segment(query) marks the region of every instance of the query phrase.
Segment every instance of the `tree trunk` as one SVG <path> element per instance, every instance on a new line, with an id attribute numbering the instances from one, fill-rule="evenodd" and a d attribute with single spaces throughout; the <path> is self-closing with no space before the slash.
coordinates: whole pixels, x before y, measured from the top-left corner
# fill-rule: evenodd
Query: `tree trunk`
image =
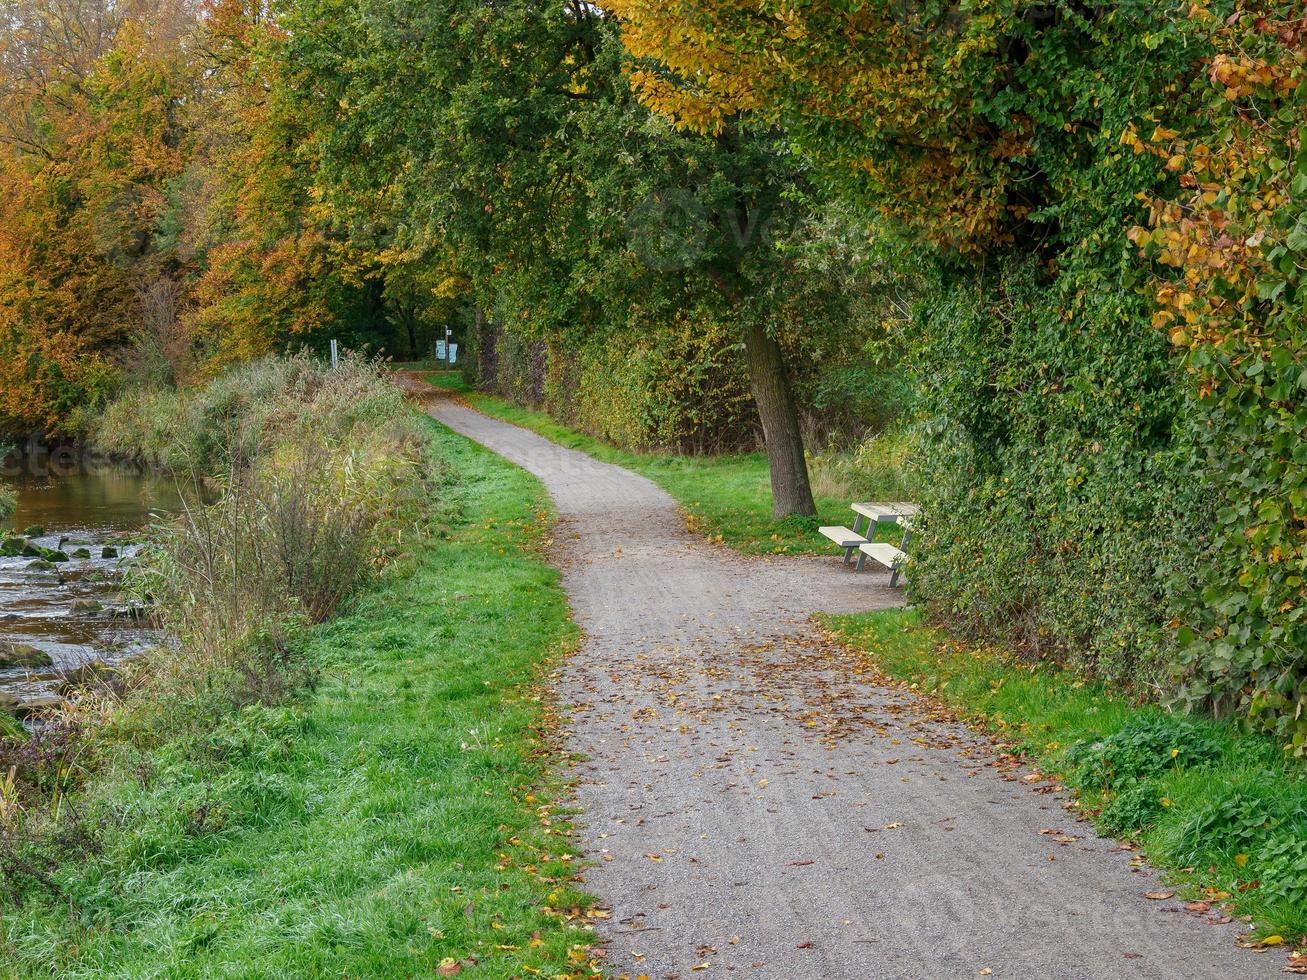
<path id="1" fill-rule="evenodd" d="M 790 514 L 809 516 L 817 513 L 811 490 L 796 408 L 780 346 L 761 323 L 746 327 L 745 345 L 752 392 L 761 420 L 768 457 L 773 497 L 773 517 L 778 520 Z"/>

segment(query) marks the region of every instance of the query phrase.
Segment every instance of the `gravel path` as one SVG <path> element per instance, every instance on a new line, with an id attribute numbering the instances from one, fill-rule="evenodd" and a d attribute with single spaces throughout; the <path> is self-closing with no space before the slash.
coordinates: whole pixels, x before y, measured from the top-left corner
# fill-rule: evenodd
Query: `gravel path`
<path id="1" fill-rule="evenodd" d="M 1178 901 L 1144 899 L 1164 886 L 1137 859 L 1075 820 L 1055 791 L 910 694 L 882 683 L 864 659 L 822 639 L 809 614 L 887 607 L 902 601 L 883 574 L 851 574 L 836 559 L 746 559 L 688 535 L 673 501 L 654 483 L 443 399 L 430 408 L 434 417 L 540 477 L 552 495 L 562 520 L 560 563 L 575 615 L 587 638 L 563 674 L 562 701 L 573 706 L 571 744 L 585 759 L 578 771 L 583 850 L 594 863 L 584 882 L 612 911 L 604 929 L 613 976 L 676 978 L 724 975 L 773 978 L 1235 978 L 1279 975 L 1283 956 L 1251 954 L 1234 946 L 1237 929 L 1185 911 Z"/>

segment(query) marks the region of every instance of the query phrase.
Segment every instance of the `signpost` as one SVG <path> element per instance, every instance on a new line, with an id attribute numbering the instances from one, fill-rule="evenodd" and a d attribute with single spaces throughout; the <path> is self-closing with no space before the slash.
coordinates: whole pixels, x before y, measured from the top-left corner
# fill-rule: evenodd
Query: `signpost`
<path id="1" fill-rule="evenodd" d="M 334 370 L 338 368 L 338 344 L 336 339 L 331 339 L 330 344 L 330 349 L 332 369 Z"/>

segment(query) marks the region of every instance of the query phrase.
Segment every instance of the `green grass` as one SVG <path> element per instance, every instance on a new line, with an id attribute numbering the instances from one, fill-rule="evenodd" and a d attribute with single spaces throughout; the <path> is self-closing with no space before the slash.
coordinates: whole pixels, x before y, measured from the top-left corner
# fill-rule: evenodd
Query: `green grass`
<path id="1" fill-rule="evenodd" d="M 688 456 L 629 452 L 563 425 L 546 414 L 516 406 L 500 398 L 480 393 L 466 392 L 467 401 L 482 412 L 529 429 L 557 443 L 642 474 L 658 484 L 684 508 L 691 530 L 742 552 L 752 554 L 837 554 L 832 544 L 815 530 L 822 525 L 851 526 L 853 515 L 847 498 L 817 497 L 818 516 L 810 518 L 792 516 L 777 522 L 772 519 L 772 499 L 767 459 L 763 453 L 722 456 Z M 897 543 L 902 535 L 891 526 L 882 528 L 877 539 Z"/>
<path id="2" fill-rule="evenodd" d="M 826 626 L 863 651 L 891 677 L 939 697 L 1024 755 L 1042 772 L 1057 775 L 1078 792 L 1080 805 L 1106 833 L 1136 841 L 1148 860 L 1170 872 L 1182 896 L 1228 904 L 1257 923 L 1260 935 L 1307 943 L 1307 767 L 1288 761 L 1272 739 L 1239 731 L 1233 724 L 1169 714 L 1157 706 L 1135 703 L 1105 687 L 1049 665 L 1029 666 L 998 650 L 961 644 L 922 624 L 916 612 L 897 610 L 823 619 Z"/>
<path id="3" fill-rule="evenodd" d="M 469 391 L 460 368 L 433 368 L 430 363 L 415 362 L 411 364 L 394 365 L 396 368 L 407 369 L 421 372 L 423 380 L 435 387 L 461 392 Z"/>
<path id="4" fill-rule="evenodd" d="M 454 475 L 443 502 L 444 525 L 402 575 L 393 575 L 354 604 L 345 616 L 309 632 L 308 654 L 324 671 L 318 691 L 287 707 L 249 707 L 213 734 L 142 752 L 120 766 L 91 809 L 118 818 L 95 857 L 65 863 L 55 875 L 64 894 L 54 899 L 35 893 L 20 908 L 5 908 L 0 926 L 0 974 L 76 977 L 434 977 L 442 963 L 478 961 L 477 977 L 587 975 L 583 921 L 547 911 L 585 906 L 571 882 L 575 869 L 548 739 L 549 711 L 534 685 L 576 637 L 557 575 L 536 550 L 550 524 L 546 499 L 535 479 L 432 423 L 437 449 Z"/>

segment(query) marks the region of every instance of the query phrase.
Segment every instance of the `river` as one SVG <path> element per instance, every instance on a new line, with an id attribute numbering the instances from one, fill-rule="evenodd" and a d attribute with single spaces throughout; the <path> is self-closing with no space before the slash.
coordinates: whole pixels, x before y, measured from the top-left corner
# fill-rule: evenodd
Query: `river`
<path id="1" fill-rule="evenodd" d="M 64 676 L 94 660 L 112 664 L 158 638 L 143 620 L 133 615 L 120 590 L 125 567 L 140 550 L 142 534 L 154 515 L 175 510 L 181 502 L 175 482 L 96 459 L 67 448 L 52 452 L 43 447 L 31 447 L 4 458 L 0 479 L 17 492 L 18 510 L 8 523 L 17 537 L 7 536 L 12 553 L 16 538 L 25 542 L 27 553 L 0 557 L 0 658 L 0 663 L 24 659 L 28 665 L 0 666 L 0 702 L 23 711 L 56 703 Z"/>

